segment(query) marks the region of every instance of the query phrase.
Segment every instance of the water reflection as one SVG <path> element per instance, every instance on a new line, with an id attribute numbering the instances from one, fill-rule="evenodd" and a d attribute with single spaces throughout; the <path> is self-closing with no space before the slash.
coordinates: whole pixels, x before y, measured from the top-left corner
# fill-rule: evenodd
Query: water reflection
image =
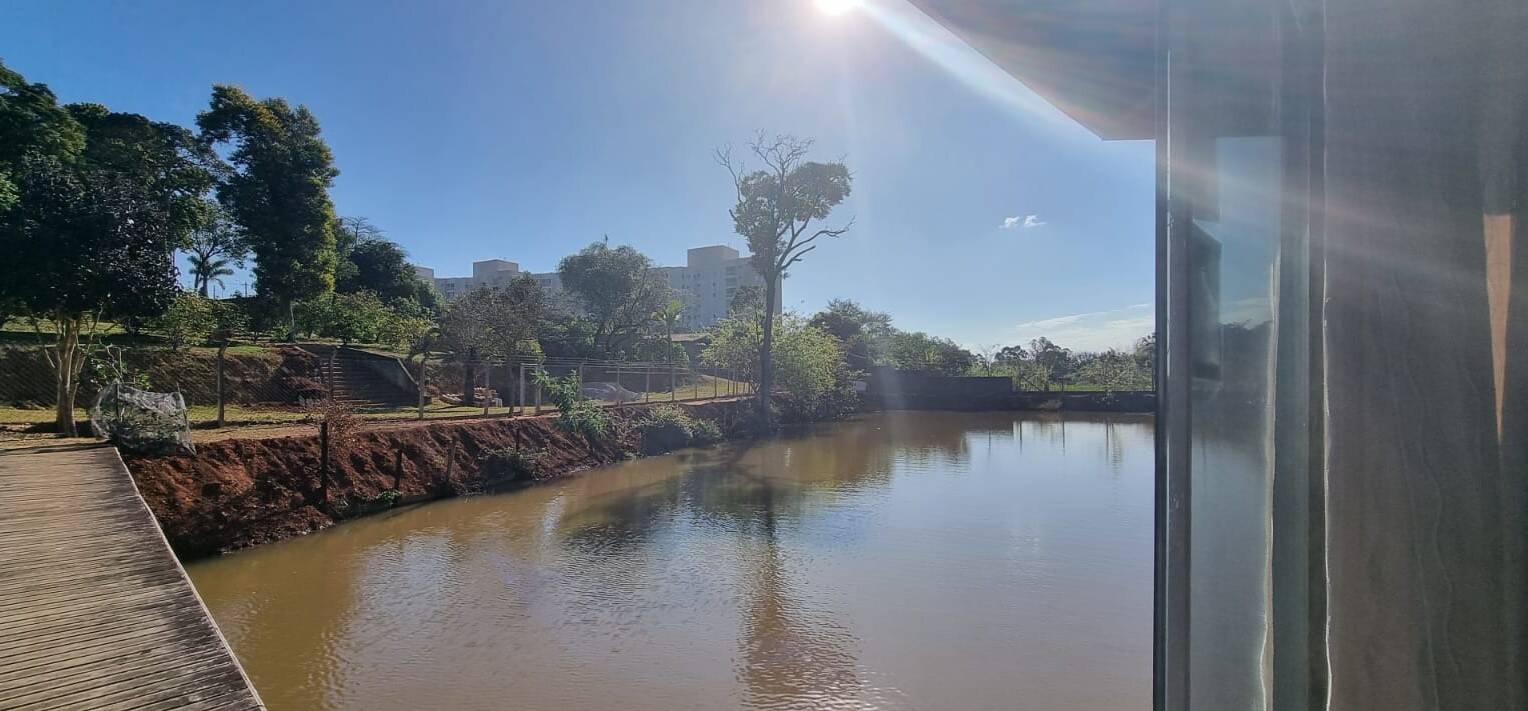
<path id="1" fill-rule="evenodd" d="M 1152 444 L 1149 419 L 898 412 L 801 432 L 780 439 L 635 461 L 553 485 L 417 507 L 190 567 L 196 583 L 271 708 L 723 708 L 1145 708 L 1149 704 Z"/>

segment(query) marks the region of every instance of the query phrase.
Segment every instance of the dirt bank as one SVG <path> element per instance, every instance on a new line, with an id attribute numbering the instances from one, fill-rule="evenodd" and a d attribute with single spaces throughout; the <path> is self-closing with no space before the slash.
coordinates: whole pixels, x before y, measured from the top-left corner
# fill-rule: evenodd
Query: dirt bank
<path id="1" fill-rule="evenodd" d="M 225 360 L 225 387 L 229 402 L 240 404 L 267 403 L 295 404 L 300 396 L 310 396 L 322 393 L 322 387 L 312 378 L 317 366 L 317 358 L 300 349 L 285 346 L 259 353 L 228 353 Z M 217 399 L 217 359 L 215 350 L 198 348 L 175 351 L 158 348 L 134 348 L 123 353 L 123 363 L 133 373 L 143 375 L 150 390 L 162 392 L 181 392 L 189 404 L 214 404 Z M 55 398 L 55 377 L 44 350 L 38 347 L 0 346 L 0 404 L 31 409 L 50 409 Z M 87 374 L 81 384 L 77 399 L 80 408 L 88 405 L 97 394 L 98 382 Z"/>
<path id="2" fill-rule="evenodd" d="M 328 476 L 321 476 L 320 441 L 316 434 L 258 439 L 235 439 L 197 444 L 196 455 L 126 456 L 138 487 L 173 546 L 183 558 L 198 557 L 308 533 L 343 520 L 402 504 L 484 491 L 528 480 L 546 480 L 630 457 L 640 448 L 630 425 L 643 408 L 631 406 L 617 413 L 619 437 L 597 443 L 560 429 L 552 417 L 389 425 L 360 432 L 348 448 L 332 453 Z M 684 404 L 694 416 L 715 420 L 729 437 L 737 435 L 751 403 L 741 400 Z M 543 453 L 532 472 L 514 471 L 493 454 L 514 447 Z"/>

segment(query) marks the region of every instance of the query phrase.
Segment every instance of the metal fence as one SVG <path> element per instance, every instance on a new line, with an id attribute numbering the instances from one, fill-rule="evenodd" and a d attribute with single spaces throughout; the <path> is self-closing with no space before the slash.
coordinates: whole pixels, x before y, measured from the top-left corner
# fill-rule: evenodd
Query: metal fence
<path id="1" fill-rule="evenodd" d="M 220 355 L 216 348 L 113 347 L 93 349 L 81 377 L 75 404 L 76 419 L 81 420 L 102 386 L 117 379 L 154 392 L 179 392 L 186 401 L 192 426 L 275 424 L 310 420 L 314 404 L 327 400 L 347 402 L 364 419 L 396 419 L 532 415 L 554 410 L 537 383 L 538 373 L 558 377 L 579 376 L 584 396 L 609 405 L 714 399 L 749 395 L 754 387 L 733 370 L 676 363 L 520 356 L 470 359 L 453 354 L 436 354 L 426 359 L 329 344 L 230 347 Z M 0 346 L 0 429 L 45 428 L 54 420 L 57 385 L 56 373 L 39 345 Z"/>
<path id="2" fill-rule="evenodd" d="M 540 377 L 577 378 L 583 396 L 610 405 L 714 399 L 747 395 L 755 391 L 752 385 L 730 369 L 674 363 L 596 359 L 513 357 L 489 358 L 469 362 L 463 359 L 449 358 L 423 366 L 413 362 L 411 375 L 417 382 L 423 369 L 425 406 L 441 408 L 473 406 L 483 408 L 490 414 L 498 407 L 518 413 L 539 414 L 552 408 L 538 384 Z"/>

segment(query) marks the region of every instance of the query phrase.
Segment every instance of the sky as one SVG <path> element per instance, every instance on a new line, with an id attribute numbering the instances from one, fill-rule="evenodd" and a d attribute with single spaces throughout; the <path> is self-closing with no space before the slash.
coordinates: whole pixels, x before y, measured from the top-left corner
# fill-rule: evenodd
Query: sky
<path id="1" fill-rule="evenodd" d="M 1152 329 L 1154 169 L 1149 141 L 1101 142 L 902 0 L 737 0 L 397 2 L 372 1 L 221 3 L 69 1 L 7 3 L 0 29 L 0 58 L 31 81 L 47 83 L 65 102 L 86 101 L 191 126 L 215 83 L 235 83 L 258 97 L 280 96 L 316 113 L 340 171 L 331 193 L 340 215 L 366 217 L 439 276 L 467 275 L 473 260 L 503 257 L 530 271 L 552 271 L 560 258 L 602 237 L 640 249 L 662 265 L 682 265 L 686 248 L 720 243 L 747 251 L 726 213 L 734 197 L 729 176 L 713 159 L 718 146 L 742 150 L 757 130 L 814 138 L 813 159 L 845 161 L 854 176 L 853 193 L 827 220 L 827 227 L 854 221 L 849 233 L 811 253 L 784 282 L 784 307 L 809 315 L 837 297 L 890 313 L 897 327 L 949 337 L 973 348 L 1017 344 L 1042 335 L 1075 350 L 1126 346 Z"/>

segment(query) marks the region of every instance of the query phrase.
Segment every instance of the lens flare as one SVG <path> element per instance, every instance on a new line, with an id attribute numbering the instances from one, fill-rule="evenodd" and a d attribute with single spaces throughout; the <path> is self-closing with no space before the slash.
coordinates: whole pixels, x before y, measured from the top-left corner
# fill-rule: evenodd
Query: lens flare
<path id="1" fill-rule="evenodd" d="M 860 6 L 862 0 L 815 0 L 818 10 L 828 15 L 835 16 L 844 14 Z"/>

